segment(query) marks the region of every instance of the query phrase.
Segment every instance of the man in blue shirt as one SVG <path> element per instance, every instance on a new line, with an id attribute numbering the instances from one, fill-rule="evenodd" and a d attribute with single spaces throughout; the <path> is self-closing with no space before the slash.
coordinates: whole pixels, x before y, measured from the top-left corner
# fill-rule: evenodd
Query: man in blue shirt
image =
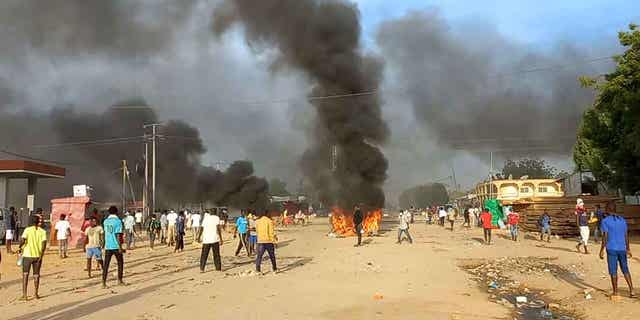
<path id="1" fill-rule="evenodd" d="M 245 210 L 241 210 L 241 215 L 237 218 L 235 223 L 236 227 L 234 234 L 234 238 L 239 235 L 239 241 L 237 249 L 235 253 L 235 257 L 239 255 L 241 249 L 244 247 L 247 252 L 248 257 L 249 255 L 249 249 L 247 244 L 248 242 L 248 221 L 245 216 Z"/>
<path id="2" fill-rule="evenodd" d="M 608 269 L 611 279 L 613 291 L 612 297 L 618 296 L 617 271 L 619 264 L 626 281 L 629 287 L 630 297 L 634 297 L 632 281 L 627 262 L 627 257 L 632 257 L 629 244 L 628 231 L 627 223 L 624 218 L 614 214 L 615 206 L 612 202 L 607 205 L 607 211 L 601 225 L 603 236 L 600 253 L 600 258 L 604 260 L 604 251 L 606 247 L 607 255 Z"/>
<path id="3" fill-rule="evenodd" d="M 549 215 L 547 210 L 545 209 L 542 216 L 538 219 L 538 224 L 540 228 L 540 241 L 543 241 L 544 235 L 546 234 L 548 235 L 547 242 L 550 242 L 551 236 L 551 219 Z"/>
<path id="4" fill-rule="evenodd" d="M 110 259 L 115 255 L 117 262 L 117 266 L 118 270 L 117 275 L 119 285 L 126 285 L 123 281 L 123 275 L 124 261 L 123 254 L 124 250 L 122 248 L 123 224 L 118 215 L 118 208 L 112 205 L 108 210 L 109 216 L 104 220 L 103 225 L 105 241 L 105 253 L 103 270 L 102 275 L 102 287 L 106 289 L 106 281 L 109 270 Z"/>

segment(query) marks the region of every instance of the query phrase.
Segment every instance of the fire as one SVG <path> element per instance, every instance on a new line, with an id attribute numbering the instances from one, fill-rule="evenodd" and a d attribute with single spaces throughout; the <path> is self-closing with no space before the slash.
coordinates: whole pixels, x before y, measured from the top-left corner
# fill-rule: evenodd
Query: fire
<path id="1" fill-rule="evenodd" d="M 331 221 L 334 233 L 346 236 L 355 236 L 356 234 L 353 222 L 353 212 L 349 210 L 345 210 L 341 208 L 335 207 L 332 210 Z M 363 225 L 363 230 L 365 234 L 376 234 L 379 229 L 382 216 L 382 209 L 374 209 L 368 211 L 364 214 Z"/>

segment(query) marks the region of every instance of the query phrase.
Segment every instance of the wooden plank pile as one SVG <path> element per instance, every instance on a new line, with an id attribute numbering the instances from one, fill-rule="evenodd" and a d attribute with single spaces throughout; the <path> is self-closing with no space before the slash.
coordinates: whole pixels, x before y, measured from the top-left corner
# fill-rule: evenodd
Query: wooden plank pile
<path id="1" fill-rule="evenodd" d="M 539 232 L 538 221 L 540 217 L 546 209 L 551 219 L 551 230 L 552 234 L 564 237 L 570 237 L 579 235 L 579 231 L 576 225 L 575 216 L 575 207 L 577 198 L 583 199 L 587 212 L 595 211 L 595 205 L 599 204 L 602 209 L 606 210 L 606 204 L 611 201 L 617 201 L 618 198 L 607 196 L 570 196 L 572 197 L 550 198 L 535 198 L 525 203 L 513 204 L 514 210 L 520 214 L 520 228 L 525 231 L 530 232 Z M 630 225 L 630 229 L 637 228 L 640 230 L 640 219 L 635 223 Z M 627 222 L 636 222 L 633 219 Z M 638 216 L 640 218 L 640 210 Z"/>

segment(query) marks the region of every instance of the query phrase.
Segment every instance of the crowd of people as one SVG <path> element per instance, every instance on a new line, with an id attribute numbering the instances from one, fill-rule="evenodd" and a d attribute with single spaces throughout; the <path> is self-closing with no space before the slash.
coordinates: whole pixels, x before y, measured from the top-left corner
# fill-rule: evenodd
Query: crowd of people
<path id="1" fill-rule="evenodd" d="M 222 271 L 222 262 L 220 248 L 224 241 L 223 232 L 227 225 L 228 213 L 223 210 L 217 210 L 191 213 L 186 210 L 177 212 L 170 210 L 150 215 L 145 222 L 141 214 L 125 212 L 121 214 L 116 206 L 111 206 L 103 216 L 94 209 L 86 219 L 81 228 L 82 234 L 80 244 L 86 257 L 86 269 L 88 278 L 92 278 L 94 259 L 101 271 L 102 287 L 106 289 L 111 262 L 114 257 L 117 263 L 116 272 L 118 285 L 127 285 L 124 280 L 125 254 L 128 250 L 136 250 L 136 239 L 140 240 L 146 231 L 150 250 L 154 250 L 156 239 L 162 244 L 172 248 L 174 252 L 180 252 L 184 249 L 185 235 L 188 229 L 193 237 L 193 244 L 201 246 L 199 268 L 204 273 L 211 252 L 215 270 Z M 267 211 L 260 213 L 244 209 L 235 220 L 233 238 L 238 238 L 238 245 L 235 253 L 237 257 L 243 248 L 248 258 L 255 257 L 255 270 L 260 273 L 263 256 L 268 253 L 273 273 L 278 271 L 275 252 L 278 239 L 275 232 L 275 224 Z M 17 251 L 13 251 L 12 242 L 14 236 L 13 221 L 9 221 L 6 235 L 6 253 L 11 254 L 18 254 L 18 264 L 22 267 L 23 277 L 23 289 L 22 300 L 27 300 L 27 289 L 29 277 L 32 273 L 35 291 L 34 298 L 39 299 L 40 275 L 43 259 L 46 251 L 48 235 L 43 226 L 45 220 L 41 214 L 32 214 L 29 226 L 22 232 Z M 61 214 L 53 227 L 60 259 L 66 259 L 68 255 L 69 241 L 72 235 L 71 226 L 65 214 Z M 16 218 L 10 214 L 9 219 Z M 3 258 L 0 252 L 0 263 Z"/>
<path id="2" fill-rule="evenodd" d="M 629 244 L 628 227 L 625 219 L 615 213 L 615 204 L 611 201 L 607 206 L 606 211 L 601 209 L 600 205 L 595 205 L 590 213 L 582 199 L 577 199 L 575 211 L 575 222 L 576 230 L 579 235 L 576 247 L 578 253 L 589 254 L 588 246 L 591 232 L 596 240 L 601 239 L 599 257 L 607 260 L 607 267 L 613 290 L 613 296 L 618 296 L 618 268 L 620 269 L 629 288 L 630 296 L 634 297 L 633 285 L 628 264 L 628 260 L 632 255 Z M 498 217 L 494 217 L 489 207 L 484 207 L 481 211 L 479 206 L 470 206 L 463 209 L 463 227 L 470 228 L 472 223 L 483 230 L 484 244 L 491 245 L 492 241 L 492 230 L 503 229 L 507 231 L 511 241 L 518 242 L 520 219 L 520 214 L 508 206 L 503 207 L 503 214 Z M 398 226 L 397 243 L 401 244 L 406 239 L 410 244 L 414 242 L 409 230 L 415 214 L 420 214 L 424 217 L 427 224 L 432 224 L 436 221 L 444 229 L 448 223 L 450 230 L 454 232 L 454 224 L 459 217 L 457 208 L 453 205 L 443 205 L 420 209 L 413 208 L 402 210 L 398 213 Z M 537 220 L 537 225 L 540 236 L 539 241 L 551 242 L 551 232 L 553 223 L 550 213 L 545 209 Z"/>
<path id="3" fill-rule="evenodd" d="M 199 268 L 203 273 L 211 252 L 215 270 L 222 271 L 221 247 L 228 214 L 225 209 L 200 212 L 178 211 L 170 210 L 150 215 L 145 222 L 141 214 L 120 213 L 114 205 L 108 209 L 106 216 L 101 216 L 95 209 L 82 226 L 82 243 L 86 258 L 87 277 L 92 278 L 92 263 L 94 259 L 101 270 L 102 286 L 106 289 L 111 261 L 114 257 L 117 263 L 117 283 L 124 286 L 125 251 L 136 249 L 136 239 L 146 232 L 150 250 L 154 250 L 156 240 L 173 249 L 174 253 L 184 251 L 185 233 L 190 230 L 194 244 L 201 246 Z M 632 254 L 630 249 L 627 224 L 624 218 L 615 213 L 615 203 L 609 203 L 604 211 L 597 204 L 590 213 L 582 200 L 578 199 L 575 210 L 576 229 L 579 236 L 576 251 L 588 254 L 589 239 L 593 227 L 594 239 L 601 239 L 599 258 L 606 259 L 614 295 L 618 295 L 618 267 L 621 271 L 629 288 L 630 296 L 634 296 L 633 287 L 628 261 Z M 273 272 L 278 272 L 275 251 L 278 239 L 275 232 L 276 223 L 266 211 L 260 213 L 250 210 L 242 210 L 234 222 L 233 237 L 238 241 L 234 256 L 239 256 L 243 250 L 247 257 L 255 257 L 255 271 L 261 272 L 261 265 L 265 252 L 269 257 Z M 22 231 L 17 251 L 12 248 L 15 232 L 15 218 L 12 212 L 7 219 L 6 250 L 8 254 L 19 254 L 18 264 L 22 267 L 23 293 L 21 299 L 26 300 L 29 275 L 33 274 L 34 297 L 39 298 L 40 275 L 43 259 L 47 246 L 47 233 L 43 227 L 44 220 L 42 214 L 36 213 L 30 216 L 30 225 Z M 492 244 L 492 230 L 505 229 L 513 242 L 519 241 L 520 214 L 507 205 L 502 215 L 497 215 L 487 206 L 481 210 L 477 205 L 462 209 L 464 221 L 461 227 L 470 229 L 473 224 L 483 229 L 484 243 L 488 245 Z M 399 212 L 398 221 L 397 243 L 407 242 L 414 243 L 409 228 L 415 221 L 414 216 L 422 213 L 427 224 L 432 224 L 436 221 L 444 229 L 448 226 L 452 232 L 459 217 L 458 209 L 451 204 L 436 207 L 421 209 L 410 208 Z M 61 214 L 54 227 L 60 259 L 68 258 L 69 240 L 71 236 L 71 226 L 65 214 Z M 544 210 L 537 220 L 540 241 L 551 242 L 551 231 L 554 224 L 548 211 Z M 364 218 L 361 207 L 355 206 L 353 219 L 357 241 L 355 246 L 362 245 L 363 222 Z"/>

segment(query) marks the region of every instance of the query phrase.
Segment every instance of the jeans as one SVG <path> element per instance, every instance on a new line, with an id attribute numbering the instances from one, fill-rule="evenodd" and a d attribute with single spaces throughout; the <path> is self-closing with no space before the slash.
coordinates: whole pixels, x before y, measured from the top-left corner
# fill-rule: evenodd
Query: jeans
<path id="1" fill-rule="evenodd" d="M 175 244 L 175 250 L 181 250 L 181 252 L 184 248 L 184 233 L 182 232 L 178 232 L 176 233 Z"/>
<path id="2" fill-rule="evenodd" d="M 58 240 L 58 244 L 59 254 L 60 257 L 67 257 L 68 243 L 68 239 L 61 239 L 63 240 Z"/>
<path id="3" fill-rule="evenodd" d="M 275 245 L 272 243 L 258 243 L 257 247 L 256 266 L 256 270 L 257 272 L 261 272 L 261 263 L 264 254 L 266 250 L 268 254 L 271 261 L 272 266 L 272 270 L 275 271 L 277 270 L 275 252 Z"/>
<path id="4" fill-rule="evenodd" d="M 125 229 L 127 243 L 127 247 L 130 248 L 135 245 L 134 230 L 132 229 Z"/>
<path id="5" fill-rule="evenodd" d="M 116 249 L 112 250 L 105 250 L 104 265 L 103 267 L 102 278 L 103 283 L 106 283 L 106 281 L 109 269 L 110 262 L 113 255 L 115 255 L 117 262 L 117 273 L 118 281 L 121 282 L 123 278 L 124 258 L 123 253 Z"/>
<path id="6" fill-rule="evenodd" d="M 405 234 L 410 244 L 411 242 L 412 244 L 412 238 L 410 234 L 409 235 L 409 230 L 408 228 L 406 229 L 398 229 L 398 243 L 401 243 L 402 239 L 402 235 Z"/>
<path id="7" fill-rule="evenodd" d="M 203 244 L 202 247 L 200 261 L 200 271 L 204 271 L 206 264 L 208 259 L 209 251 L 213 251 L 212 252 L 215 268 L 217 271 L 221 271 L 221 265 L 220 246 L 219 242 L 215 242 L 217 243 L 213 243 Z"/>
<path id="8" fill-rule="evenodd" d="M 511 235 L 515 237 L 518 235 L 518 225 L 510 225 L 510 227 Z"/>

